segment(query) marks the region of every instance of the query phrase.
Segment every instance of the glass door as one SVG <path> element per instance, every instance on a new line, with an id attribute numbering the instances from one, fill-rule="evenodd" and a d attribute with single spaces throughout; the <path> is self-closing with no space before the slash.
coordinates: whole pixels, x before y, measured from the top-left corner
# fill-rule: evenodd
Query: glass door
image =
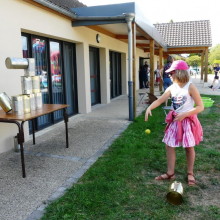
<path id="1" fill-rule="evenodd" d="M 100 103 L 100 74 L 99 57 L 99 49 L 91 47 L 89 48 L 90 66 L 90 76 L 91 94 L 91 105 L 94 105 Z"/>
<path id="2" fill-rule="evenodd" d="M 111 93 L 111 98 L 114 98 L 122 94 L 121 79 L 121 54 L 119 53 L 110 51 L 110 57 L 109 55 L 110 63 L 110 75 L 111 89 L 110 87 Z"/>
<path id="3" fill-rule="evenodd" d="M 43 104 L 50 104 L 49 86 L 50 84 L 48 78 L 48 68 L 47 55 L 48 45 L 46 39 L 41 37 L 32 37 L 32 57 L 35 58 L 35 66 L 36 64 L 35 71 L 35 75 L 36 75 L 40 76 L 41 80 L 41 89 Z M 49 115 L 42 116 L 38 118 L 37 125 L 37 129 L 43 128 L 46 127 L 52 123 L 52 121 L 51 114 L 47 114 Z"/>
<path id="4" fill-rule="evenodd" d="M 74 45 L 66 42 L 64 42 L 63 50 L 64 58 L 64 67 L 65 77 L 66 97 L 66 102 L 69 106 L 67 109 L 68 115 L 73 115 L 77 113 L 78 113 L 78 108 L 77 89 L 77 85 L 76 70 L 75 72 L 76 65 L 74 61 L 75 59 L 75 49 Z"/>
<path id="5" fill-rule="evenodd" d="M 52 85 L 52 100 L 53 104 L 64 104 L 63 84 L 62 68 L 61 63 L 61 46 L 60 42 L 58 42 L 50 40 L 50 74 Z M 53 113 L 55 122 L 56 121 L 64 119 L 63 118 L 63 110 L 60 110 Z"/>

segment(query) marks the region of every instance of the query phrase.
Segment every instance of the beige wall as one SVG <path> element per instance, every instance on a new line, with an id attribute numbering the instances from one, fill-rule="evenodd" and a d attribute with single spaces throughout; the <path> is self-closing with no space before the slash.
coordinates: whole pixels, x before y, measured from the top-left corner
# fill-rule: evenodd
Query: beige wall
<path id="1" fill-rule="evenodd" d="M 100 55 L 101 95 L 101 102 L 106 104 L 110 102 L 109 61 L 109 50 L 116 51 L 122 53 L 122 94 L 128 94 L 127 57 L 128 45 L 118 40 L 112 38 L 100 33 L 101 39 L 100 43 L 96 43 L 96 35 L 98 32 L 85 27 L 71 27 L 71 21 L 28 3 L 22 0 L 7 0 L 0 6 L 0 16 L 1 24 L 0 28 L 1 34 L 0 49 L 1 47 L 0 60 L 0 93 L 5 92 L 10 96 L 20 94 L 21 92 L 20 76 L 24 74 L 24 70 L 10 70 L 5 68 L 5 61 L 6 57 L 22 57 L 21 32 L 33 34 L 76 43 L 78 91 L 79 109 L 79 113 L 87 113 L 91 111 L 90 79 L 89 66 L 89 46 L 100 48 Z M 13 138 L 17 133 L 17 129 L 15 125 L 0 123 L 0 153 L 11 149 L 14 145 Z M 136 79 L 137 83 L 137 90 L 139 87 L 138 79 L 139 57 L 142 56 L 142 57 L 146 56 L 142 50 L 137 49 L 137 63 L 136 67 L 137 71 Z M 25 139 L 27 140 L 29 136 L 28 128 L 28 124 L 25 122 Z"/>

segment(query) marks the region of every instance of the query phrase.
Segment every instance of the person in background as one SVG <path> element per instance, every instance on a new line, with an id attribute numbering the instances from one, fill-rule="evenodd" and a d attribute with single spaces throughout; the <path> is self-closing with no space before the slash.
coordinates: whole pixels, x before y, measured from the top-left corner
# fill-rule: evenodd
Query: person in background
<path id="1" fill-rule="evenodd" d="M 147 79 L 148 81 L 147 77 L 147 73 L 146 75 L 147 67 L 149 66 L 144 65 L 141 69 L 139 74 L 140 74 L 141 81 L 142 85 L 142 88 L 149 88 L 147 85 Z"/>
<path id="2" fill-rule="evenodd" d="M 159 65 L 157 65 L 157 69 L 154 71 L 156 79 L 156 84 L 158 87 L 160 80 L 160 74 Z"/>
<path id="3" fill-rule="evenodd" d="M 139 86 L 141 90 L 143 87 L 143 80 L 141 72 L 141 69 L 144 67 L 140 66 L 138 71 L 139 73 L 139 83 L 140 85 Z"/>
<path id="4" fill-rule="evenodd" d="M 220 71 L 219 72 L 218 70 L 217 75 L 218 84 L 212 87 L 212 90 L 215 91 L 215 89 L 219 88 L 220 90 L 220 81 L 219 77 Z"/>
<path id="5" fill-rule="evenodd" d="M 160 70 L 160 73 L 162 77 L 160 78 L 163 80 L 163 84 L 164 90 L 165 92 L 167 88 L 171 85 L 172 85 L 172 82 L 170 78 L 170 73 L 165 71 L 168 70 L 171 66 L 174 60 L 175 59 L 171 56 L 168 56 L 167 61 L 167 62 L 164 67 Z M 167 106 L 168 101 L 168 97 L 166 101 L 165 99 L 165 106 Z"/>
<path id="6" fill-rule="evenodd" d="M 193 74 L 190 68 L 190 65 L 188 65 L 188 70 L 187 71 L 189 75 L 189 81 L 192 82 L 191 74 L 192 76 Z"/>
<path id="7" fill-rule="evenodd" d="M 149 65 L 145 65 L 146 77 L 146 88 L 149 88 L 150 84 L 150 70 Z M 145 63 L 146 63 L 146 62 L 145 61 Z"/>
<path id="8" fill-rule="evenodd" d="M 218 75 L 219 69 L 220 71 L 219 63 L 216 63 L 213 69 L 214 69 L 214 72 L 215 74 L 213 82 L 211 86 L 208 87 L 211 88 L 213 87 L 215 82 L 218 78 L 217 73 Z"/>

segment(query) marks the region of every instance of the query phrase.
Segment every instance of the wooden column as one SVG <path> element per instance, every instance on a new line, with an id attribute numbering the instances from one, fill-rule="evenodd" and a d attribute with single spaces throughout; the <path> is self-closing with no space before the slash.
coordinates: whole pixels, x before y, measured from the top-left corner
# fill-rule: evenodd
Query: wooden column
<path id="1" fill-rule="evenodd" d="M 150 93 L 154 94 L 154 41 L 152 38 L 150 41 Z"/>
<path id="2" fill-rule="evenodd" d="M 163 49 L 161 46 L 159 49 L 159 62 L 160 68 L 159 66 L 160 70 L 163 66 Z M 162 91 L 163 81 L 160 77 L 160 80 L 159 91 Z"/>
<path id="3" fill-rule="evenodd" d="M 137 117 L 136 116 L 136 24 L 134 23 L 132 23 L 132 39 L 133 37 L 132 41 L 133 59 L 133 118 Z"/>
<path id="4" fill-rule="evenodd" d="M 201 80 L 203 80 L 203 75 L 204 61 L 204 51 L 202 51 L 201 56 Z"/>
<path id="5" fill-rule="evenodd" d="M 204 82 L 208 82 L 208 47 L 206 47 L 205 50 L 205 75 Z"/>

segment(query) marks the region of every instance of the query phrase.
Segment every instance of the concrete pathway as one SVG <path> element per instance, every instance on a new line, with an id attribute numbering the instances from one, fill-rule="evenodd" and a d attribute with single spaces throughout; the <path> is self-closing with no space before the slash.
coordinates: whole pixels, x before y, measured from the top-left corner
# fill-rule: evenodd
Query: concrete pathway
<path id="1" fill-rule="evenodd" d="M 80 114 L 70 118 L 68 125 L 69 129 L 69 148 L 65 149 L 65 127 L 63 121 L 48 128 L 36 133 L 36 145 L 32 146 L 32 140 L 25 142 L 25 159 L 27 178 L 22 178 L 20 154 L 12 151 L 0 154 L 0 213 L 0 220 L 29 220 L 38 219 L 43 215 L 44 209 L 50 201 L 57 199 L 64 194 L 66 189 L 72 186 L 103 153 L 113 142 L 127 127 L 130 123 L 128 120 L 129 116 L 128 111 L 128 96 L 121 96 L 112 100 L 110 104 L 106 105 L 98 105 L 93 108 L 91 113 L 87 114 Z M 193 77 L 193 81 L 200 93 L 207 94 L 220 94 L 220 90 L 213 91 L 209 88 L 203 88 L 198 75 L 197 78 Z M 142 102 L 137 108 L 137 114 L 140 114 L 146 107 Z M 137 101 L 140 99 L 138 92 L 146 92 L 150 90 L 141 89 L 137 92 Z M 155 95 L 159 96 L 158 88 L 155 88 Z M 209 76 L 209 82 L 213 81 L 213 76 Z"/>

